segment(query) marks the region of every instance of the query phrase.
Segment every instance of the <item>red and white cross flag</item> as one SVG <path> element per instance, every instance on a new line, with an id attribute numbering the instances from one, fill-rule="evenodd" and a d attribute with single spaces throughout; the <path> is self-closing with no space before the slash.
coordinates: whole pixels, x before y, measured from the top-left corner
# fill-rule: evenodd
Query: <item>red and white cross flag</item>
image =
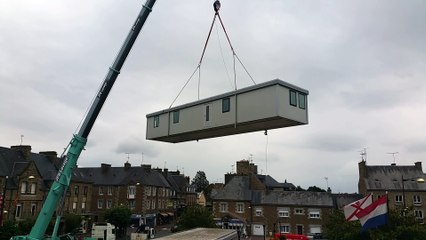
<path id="1" fill-rule="evenodd" d="M 353 221 L 358 220 L 358 217 L 355 215 L 357 214 L 368 206 L 372 204 L 372 196 L 370 193 L 369 195 L 357 201 L 351 203 L 343 207 L 344 214 L 347 221 Z"/>

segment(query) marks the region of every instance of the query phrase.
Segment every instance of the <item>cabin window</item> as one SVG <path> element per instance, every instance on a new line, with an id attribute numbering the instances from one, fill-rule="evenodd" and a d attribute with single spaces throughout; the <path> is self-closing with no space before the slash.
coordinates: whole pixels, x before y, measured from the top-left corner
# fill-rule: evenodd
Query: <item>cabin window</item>
<path id="1" fill-rule="evenodd" d="M 306 108 L 306 95 L 304 94 L 299 93 L 298 95 L 299 99 L 299 108 L 304 109 Z"/>
<path id="2" fill-rule="evenodd" d="M 206 106 L 205 111 L 205 121 L 209 121 L 209 111 L 210 113 L 209 109 L 210 111 L 210 106 Z"/>
<path id="3" fill-rule="evenodd" d="M 222 113 L 229 112 L 230 110 L 230 98 L 226 98 L 222 99 Z"/>
<path id="4" fill-rule="evenodd" d="M 173 123 L 179 123 L 179 115 L 180 111 L 173 111 Z"/>
<path id="5" fill-rule="evenodd" d="M 295 106 L 297 106 L 297 92 L 293 90 L 290 90 L 290 105 Z"/>
<path id="6" fill-rule="evenodd" d="M 153 121 L 154 125 L 154 129 L 155 128 L 159 127 L 159 116 L 157 115 L 158 116 L 154 116 L 154 123 Z"/>

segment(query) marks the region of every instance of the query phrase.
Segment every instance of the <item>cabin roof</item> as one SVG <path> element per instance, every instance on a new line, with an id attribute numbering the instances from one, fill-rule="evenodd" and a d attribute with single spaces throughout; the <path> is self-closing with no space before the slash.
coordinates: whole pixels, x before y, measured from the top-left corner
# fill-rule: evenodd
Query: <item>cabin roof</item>
<path id="1" fill-rule="evenodd" d="M 308 95 L 309 91 L 289 83 L 279 79 L 275 79 L 273 80 L 261 83 L 251 86 L 239 89 L 238 90 L 225 93 L 211 97 L 192 102 L 178 106 L 162 110 L 152 113 L 146 115 L 147 118 L 162 114 L 167 113 L 186 108 L 214 101 L 216 100 L 241 94 L 275 85 L 279 85 L 287 88 L 296 90 L 305 94 Z"/>

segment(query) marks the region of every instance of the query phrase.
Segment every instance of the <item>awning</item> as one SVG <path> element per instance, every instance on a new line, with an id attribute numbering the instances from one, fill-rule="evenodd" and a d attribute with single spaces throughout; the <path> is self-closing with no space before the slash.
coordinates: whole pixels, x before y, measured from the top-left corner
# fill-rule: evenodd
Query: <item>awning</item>
<path id="1" fill-rule="evenodd" d="M 170 212 L 167 212 L 168 215 L 172 217 L 173 215 L 174 217 L 174 213 Z"/>
<path id="2" fill-rule="evenodd" d="M 159 213 L 160 215 L 164 217 L 168 217 L 168 214 L 166 213 Z"/>

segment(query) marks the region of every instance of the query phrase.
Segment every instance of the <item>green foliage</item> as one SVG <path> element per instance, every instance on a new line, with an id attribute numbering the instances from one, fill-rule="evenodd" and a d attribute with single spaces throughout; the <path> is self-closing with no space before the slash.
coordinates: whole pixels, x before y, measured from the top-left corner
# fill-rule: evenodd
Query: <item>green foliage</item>
<path id="1" fill-rule="evenodd" d="M 8 240 L 13 236 L 19 235 L 18 234 L 18 229 L 14 222 L 9 220 L 8 220 L 3 223 L 3 226 L 0 227 L 0 240 Z"/>
<path id="2" fill-rule="evenodd" d="M 200 227 L 212 228 L 216 227 L 213 217 L 212 212 L 207 209 L 203 207 L 198 205 L 193 205 L 195 206 L 188 206 L 178 220 L 178 231 L 186 230 L 195 228 Z"/>
<path id="3" fill-rule="evenodd" d="M 316 186 L 310 186 L 307 190 L 307 191 L 316 192 L 325 192 L 327 191 Z"/>
<path id="4" fill-rule="evenodd" d="M 65 223 L 65 233 L 70 233 L 74 231 L 78 228 L 79 228 L 81 224 L 81 220 L 82 220 L 80 215 L 72 214 L 73 213 L 65 215 L 64 219 Z"/>
<path id="5" fill-rule="evenodd" d="M 126 206 L 117 206 L 119 207 L 112 208 L 105 212 L 105 219 L 110 223 L 114 225 L 118 230 L 117 232 L 119 236 L 123 236 L 125 233 L 126 229 L 130 222 L 131 212 Z"/>
<path id="6" fill-rule="evenodd" d="M 195 185 L 196 187 L 196 192 L 200 192 L 207 188 L 209 186 L 209 182 L 206 177 L 206 175 L 204 171 L 198 171 L 195 176 L 191 182 L 191 184 Z"/>
<path id="7" fill-rule="evenodd" d="M 365 232 L 361 232 L 361 226 L 358 220 L 349 222 L 345 220 L 343 212 L 339 210 L 336 210 L 325 216 L 324 231 L 325 234 L 329 240 L 422 240 L 426 239 L 426 226 L 416 220 L 412 213 L 413 211 L 409 210 L 408 209 L 404 215 L 400 210 L 391 210 L 389 213 L 389 223 L 376 229 L 371 229 Z"/>
<path id="8" fill-rule="evenodd" d="M 23 221 L 18 222 L 17 227 L 17 234 L 20 235 L 28 235 L 30 232 L 35 222 L 35 220 L 33 219 L 26 219 Z"/>

